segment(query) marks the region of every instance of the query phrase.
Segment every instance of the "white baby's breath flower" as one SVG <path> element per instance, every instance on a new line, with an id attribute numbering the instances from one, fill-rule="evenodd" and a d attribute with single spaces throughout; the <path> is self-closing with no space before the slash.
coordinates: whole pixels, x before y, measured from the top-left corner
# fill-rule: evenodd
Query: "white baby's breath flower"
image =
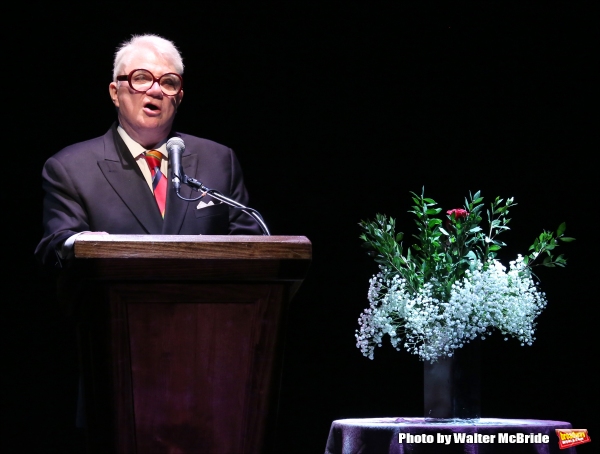
<path id="1" fill-rule="evenodd" d="M 357 346 L 366 357 L 373 359 L 375 346 L 381 346 L 384 338 L 387 334 L 393 347 L 400 351 L 402 345 L 407 351 L 419 356 L 422 360 L 433 361 L 446 356 L 452 356 L 453 351 L 479 336 L 483 339 L 496 327 L 505 337 L 509 335 L 518 339 L 521 343 L 531 345 L 534 340 L 535 320 L 547 304 L 545 294 L 538 290 L 522 257 L 518 256 L 516 260 L 511 262 L 509 271 L 498 261 L 492 260 L 485 264 L 477 262 L 472 271 L 467 271 L 464 278 L 452 285 L 449 301 L 442 302 L 435 296 L 433 283 L 427 283 L 416 292 L 408 292 L 406 281 L 398 275 L 386 279 L 382 272 L 371 279 L 368 294 L 370 305 L 358 320 L 359 328 L 356 332 Z"/>

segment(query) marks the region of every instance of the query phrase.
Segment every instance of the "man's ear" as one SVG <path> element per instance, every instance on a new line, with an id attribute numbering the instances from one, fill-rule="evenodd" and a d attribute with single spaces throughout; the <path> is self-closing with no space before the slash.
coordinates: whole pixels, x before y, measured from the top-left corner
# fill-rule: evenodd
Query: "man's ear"
<path id="1" fill-rule="evenodd" d="M 118 94 L 118 90 L 117 83 L 112 81 L 109 85 L 109 93 L 112 101 L 114 105 L 118 108 L 119 106 Z"/>

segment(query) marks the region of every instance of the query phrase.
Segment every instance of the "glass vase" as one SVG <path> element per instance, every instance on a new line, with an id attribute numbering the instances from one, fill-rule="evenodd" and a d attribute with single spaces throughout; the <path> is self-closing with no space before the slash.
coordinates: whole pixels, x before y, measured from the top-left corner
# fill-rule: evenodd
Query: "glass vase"
<path id="1" fill-rule="evenodd" d="M 426 420 L 479 419 L 481 412 L 480 398 L 481 392 L 480 380 L 481 370 L 481 346 L 478 338 L 460 348 L 455 350 L 453 356 L 444 358 L 432 363 L 425 361 L 424 366 L 424 415 Z"/>

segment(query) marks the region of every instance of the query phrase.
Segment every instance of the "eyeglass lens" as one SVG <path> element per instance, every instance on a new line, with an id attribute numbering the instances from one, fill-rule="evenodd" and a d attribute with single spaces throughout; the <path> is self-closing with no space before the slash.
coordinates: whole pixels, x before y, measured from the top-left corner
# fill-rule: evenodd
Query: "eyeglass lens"
<path id="1" fill-rule="evenodd" d="M 142 69 L 132 72 L 130 79 L 131 85 L 134 90 L 144 92 L 150 89 L 155 80 L 154 76 L 149 71 Z M 165 95 L 175 95 L 181 90 L 181 79 L 174 74 L 165 74 L 158 79 L 158 81 L 161 89 Z"/>

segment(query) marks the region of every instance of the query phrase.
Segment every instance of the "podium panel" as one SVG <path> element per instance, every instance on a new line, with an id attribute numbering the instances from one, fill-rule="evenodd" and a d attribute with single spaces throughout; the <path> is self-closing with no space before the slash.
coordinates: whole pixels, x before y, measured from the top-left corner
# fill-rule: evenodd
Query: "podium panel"
<path id="1" fill-rule="evenodd" d="M 287 305 L 305 274 L 311 257 L 310 242 L 302 237 L 224 237 L 226 242 L 235 241 L 225 257 L 205 252 L 217 250 L 222 237 L 193 237 L 193 241 L 177 239 L 179 248 L 198 253 L 198 258 L 178 257 L 172 250 L 174 237 L 130 238 L 126 235 L 108 235 L 99 242 L 97 236 L 89 243 L 85 236 L 76 242 L 75 270 L 80 288 L 78 302 L 82 310 L 81 348 L 91 452 L 146 453 L 268 453 L 275 424 L 284 321 Z M 143 252 L 150 243 L 152 254 L 166 244 L 165 253 L 157 258 Z"/>

